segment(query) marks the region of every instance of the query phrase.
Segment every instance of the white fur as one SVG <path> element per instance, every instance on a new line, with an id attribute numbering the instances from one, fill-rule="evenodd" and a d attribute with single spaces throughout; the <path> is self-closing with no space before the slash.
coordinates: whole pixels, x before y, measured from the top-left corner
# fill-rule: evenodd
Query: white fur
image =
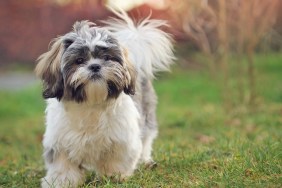
<path id="1" fill-rule="evenodd" d="M 74 102 L 59 102 L 55 99 L 49 99 L 46 111 L 46 123 L 47 125 L 43 143 L 44 148 L 55 148 L 59 156 L 56 157 L 54 162 L 46 165 L 48 172 L 42 184 L 43 187 L 49 187 L 47 183 L 52 184 L 56 187 L 60 187 L 63 185 L 77 185 L 84 180 L 84 171 L 78 168 L 80 166 L 90 170 L 94 170 L 99 174 L 109 176 L 119 174 L 124 178 L 131 175 L 136 167 L 142 151 L 142 145 L 140 135 L 140 130 L 138 124 L 139 114 L 131 98 L 128 95 L 122 94 L 116 100 L 110 101 L 105 104 L 92 105 L 86 104 L 78 104 Z"/>
<path id="2" fill-rule="evenodd" d="M 157 130 L 146 129 L 147 135 L 141 135 L 145 125 L 140 125 L 140 115 L 137 109 L 140 109 L 135 102 L 132 97 L 122 92 L 117 99 L 106 99 L 108 91 L 105 83 L 94 82 L 86 85 L 87 102 L 79 103 L 71 101 L 52 99 L 47 99 L 46 120 L 46 131 L 44 135 L 43 145 L 48 156 L 48 151 L 50 150 L 51 159 L 45 156 L 47 172 L 46 177 L 42 179 L 42 187 L 76 187 L 84 182 L 85 175 L 83 170 L 94 170 L 99 175 L 103 175 L 110 176 L 118 174 L 123 178 L 130 176 L 137 167 L 138 162 L 150 163 L 151 159 L 152 142 L 157 135 Z M 150 79 L 154 78 L 154 73 L 158 71 L 168 70 L 174 58 L 172 50 L 171 37 L 157 28 L 166 24 L 163 21 L 146 19 L 137 26 L 132 21 L 124 12 L 116 13 L 121 19 L 113 19 L 106 22 L 108 24 L 107 28 L 112 31 L 117 38 L 121 45 L 127 49 L 130 61 L 132 62 L 137 70 L 139 78 L 144 77 Z M 88 73 L 85 69 L 81 68 L 76 73 L 70 82 L 75 83 L 80 79 L 84 82 L 87 78 Z M 107 69 L 103 74 L 106 76 L 111 76 Z M 87 33 L 83 33 L 90 38 Z"/>
<path id="3" fill-rule="evenodd" d="M 119 9 L 119 12 L 112 10 L 120 19 L 113 18 L 109 20 L 103 22 L 107 24 L 106 28 L 113 32 L 120 42 L 128 50 L 129 59 L 135 66 L 139 73 L 143 73 L 145 77 L 154 78 L 154 73 L 161 71 L 168 71 L 170 66 L 175 58 L 173 51 L 172 39 L 169 34 L 159 29 L 158 27 L 167 26 L 166 21 L 160 20 L 154 20 L 147 18 L 141 22 L 137 24 L 123 11 Z"/>
<path id="4" fill-rule="evenodd" d="M 89 69 L 88 69 L 85 67 L 80 67 L 74 74 L 72 77 L 72 78 L 70 83 L 75 85 L 76 87 L 80 85 L 81 83 L 85 83 L 89 76 L 89 71 L 90 73 Z"/>

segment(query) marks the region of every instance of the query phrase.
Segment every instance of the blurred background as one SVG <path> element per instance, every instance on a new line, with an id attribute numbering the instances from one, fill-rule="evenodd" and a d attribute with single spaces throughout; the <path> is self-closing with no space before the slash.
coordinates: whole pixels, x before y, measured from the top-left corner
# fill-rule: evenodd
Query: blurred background
<path id="1" fill-rule="evenodd" d="M 243 187 L 261 182 L 256 179 L 267 176 L 265 184 L 275 187 L 282 172 L 281 152 L 282 98 L 282 0 L 24 0 L 0 0 L 0 7 L 0 166 L 0 175 L 0 187 L 17 187 L 21 185 L 39 185 L 39 178 L 44 175 L 43 163 L 41 159 L 41 142 L 44 129 L 44 112 L 45 104 L 41 96 L 41 85 L 34 75 L 33 71 L 37 57 L 47 51 L 51 40 L 70 31 L 74 22 L 78 20 L 89 20 L 97 23 L 113 15 L 106 7 L 122 7 L 136 20 L 148 17 L 167 20 L 170 26 L 163 29 L 172 35 L 175 41 L 175 52 L 177 59 L 170 73 L 159 74 L 154 82 L 159 99 L 158 116 L 160 127 L 160 136 L 156 143 L 155 157 L 164 165 L 157 172 L 165 179 L 144 173 L 143 180 L 136 177 L 131 181 L 152 182 L 152 187 L 161 186 L 155 182 L 180 182 L 189 187 L 199 185 L 206 187 L 236 185 L 240 182 Z M 226 165 L 230 167 L 225 171 L 220 168 Z M 185 180 L 187 172 L 191 172 L 189 178 Z M 213 178 L 217 179 L 218 183 L 214 184 Z M 198 171 L 198 167 L 202 167 L 202 171 Z M 235 172 L 241 172 L 238 177 Z M 179 177 L 180 172 L 185 175 Z"/>
<path id="2" fill-rule="evenodd" d="M 119 6 L 126 10 L 136 19 L 147 17 L 152 13 L 152 18 L 163 19 L 167 20 L 171 26 L 168 31 L 174 35 L 177 43 L 182 44 L 188 44 L 187 51 L 199 51 L 211 55 L 215 53 L 233 52 L 240 53 L 244 53 L 248 50 L 262 51 L 267 50 L 277 51 L 281 50 L 282 16 L 282 12 L 277 11 L 282 9 L 281 1 L 277 0 L 265 1 L 258 1 L 254 0 L 246 2 L 239 0 L 228 1 L 214 0 L 108 0 L 28 0 L 24 1 L 10 0 L 0 1 L 0 22 L 1 26 L 0 33 L 0 60 L 1 67 L 12 63 L 29 64 L 34 65 L 34 61 L 41 53 L 45 52 L 51 39 L 68 32 L 75 21 L 86 19 L 95 22 L 107 18 L 112 15 L 105 6 Z"/>
<path id="3" fill-rule="evenodd" d="M 167 20 L 171 27 L 165 29 L 174 36 L 176 43 L 176 53 L 179 59 L 178 64 L 185 67 L 206 65 L 214 78 L 221 71 L 222 88 L 223 96 L 226 103 L 230 103 L 230 90 L 234 85 L 229 84 L 229 77 L 235 72 L 237 92 L 239 101 L 245 100 L 244 97 L 248 97 L 245 102 L 254 103 L 256 99 L 256 86 L 255 53 L 281 52 L 282 44 L 282 12 L 282 2 L 278 0 L 264 1 L 253 0 L 249 1 L 235 0 L 230 1 L 220 0 L 109 0 L 28 0 L 24 1 L 10 0 L 0 1 L 0 70 L 12 70 L 16 68 L 23 69 L 27 68 L 32 69 L 38 56 L 47 50 L 49 44 L 52 39 L 69 31 L 76 20 L 90 20 L 94 22 L 113 16 L 105 6 L 124 8 L 133 17 L 137 20 L 151 15 L 152 18 Z M 2 78 L 0 84 L 4 87 L 12 87 L 13 84 L 22 86 L 20 79 L 9 78 L 7 82 Z M 22 81 L 32 80 L 33 77 L 25 75 Z M 246 83 L 249 94 L 243 93 Z M 202 56 L 201 59 L 196 58 L 195 54 Z"/>

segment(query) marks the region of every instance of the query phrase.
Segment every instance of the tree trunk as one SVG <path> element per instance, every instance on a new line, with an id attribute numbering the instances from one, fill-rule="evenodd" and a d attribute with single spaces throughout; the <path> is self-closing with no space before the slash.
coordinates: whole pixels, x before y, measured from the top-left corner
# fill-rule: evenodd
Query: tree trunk
<path id="1" fill-rule="evenodd" d="M 254 49 L 252 46 L 249 46 L 247 50 L 248 68 L 248 76 L 249 92 L 250 92 L 249 97 L 249 104 L 251 108 L 253 108 L 255 104 L 256 98 L 256 87 L 255 70 L 253 57 Z"/>
<path id="2" fill-rule="evenodd" d="M 219 61 L 223 75 L 222 82 L 222 91 L 224 103 L 224 106 L 227 111 L 229 111 L 231 107 L 230 94 L 231 94 L 228 86 L 229 76 L 229 69 L 227 61 L 228 61 L 228 54 L 229 50 L 228 49 L 227 32 L 226 13 L 226 1 L 224 0 L 219 0 L 219 23 L 218 27 L 219 45 Z"/>

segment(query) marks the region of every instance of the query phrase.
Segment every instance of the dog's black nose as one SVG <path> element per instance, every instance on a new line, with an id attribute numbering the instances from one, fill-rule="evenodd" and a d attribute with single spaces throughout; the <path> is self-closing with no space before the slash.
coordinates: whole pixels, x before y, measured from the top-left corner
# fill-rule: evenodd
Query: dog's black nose
<path id="1" fill-rule="evenodd" d="M 101 68 L 102 67 L 98 64 L 93 64 L 89 66 L 89 69 L 94 72 L 99 72 Z"/>

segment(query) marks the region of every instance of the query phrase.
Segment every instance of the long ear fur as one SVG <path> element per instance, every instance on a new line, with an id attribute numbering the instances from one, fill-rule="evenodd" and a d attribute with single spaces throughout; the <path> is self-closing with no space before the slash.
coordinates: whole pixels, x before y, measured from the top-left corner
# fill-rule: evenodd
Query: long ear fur
<path id="1" fill-rule="evenodd" d="M 60 61 L 63 49 L 62 38 L 60 37 L 55 39 L 49 51 L 41 55 L 38 59 L 38 63 L 35 69 L 35 72 L 38 77 L 43 80 L 43 96 L 45 99 L 50 98 L 56 98 L 59 100 L 63 97 L 64 89 L 63 80 L 62 75 L 60 69 Z"/>
<path id="2" fill-rule="evenodd" d="M 127 95 L 128 94 L 134 95 L 135 93 L 135 89 L 137 73 L 136 70 L 133 65 L 129 60 L 128 58 L 128 54 L 126 49 L 123 50 L 124 60 L 124 67 L 126 71 L 125 76 L 126 83 L 125 86 L 124 91 Z"/>

